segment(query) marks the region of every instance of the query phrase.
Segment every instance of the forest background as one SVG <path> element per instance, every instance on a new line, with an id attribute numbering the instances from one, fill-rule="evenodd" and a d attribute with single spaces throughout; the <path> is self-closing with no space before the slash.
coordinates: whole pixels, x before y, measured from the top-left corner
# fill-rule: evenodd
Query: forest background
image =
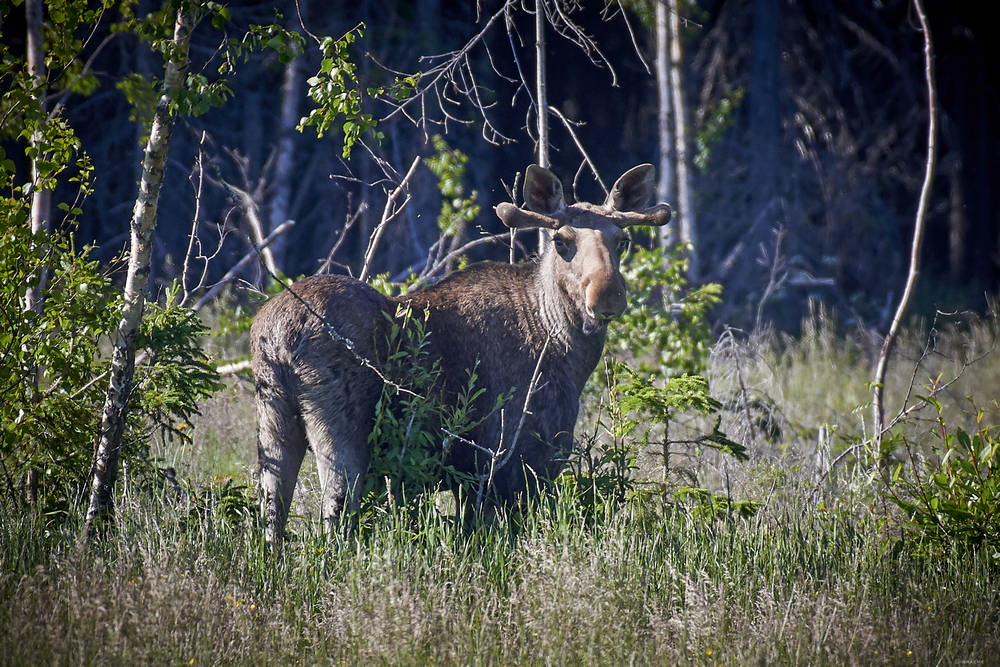
<path id="1" fill-rule="evenodd" d="M 921 31 L 908 2 L 759 0 L 680 4 L 683 79 L 696 251 L 691 277 L 723 284 L 723 301 L 712 321 L 746 327 L 768 322 L 794 332 L 812 301 L 836 308 L 842 324 L 885 330 L 903 284 L 916 199 L 923 175 L 927 121 Z M 382 212 L 382 201 L 416 156 L 433 156 L 432 134 L 469 156 L 462 192 L 475 195 L 482 212 L 457 233 L 465 240 L 502 230 L 490 207 L 508 198 L 501 186 L 538 157 L 532 140 L 534 91 L 518 82 L 533 75 L 533 18 L 514 11 L 508 30 L 500 20 L 469 49 L 460 75 L 479 86 L 480 111 L 455 99 L 417 125 L 384 101 L 366 96 L 360 103 L 377 121 L 381 140 L 345 159 L 337 131 L 321 139 L 294 127 L 310 110 L 305 81 L 319 70 L 321 54 L 311 46 L 287 63 L 270 52 L 252 54 L 229 78 L 232 100 L 184 120 L 172 140 L 153 252 L 153 282 L 162 288 L 181 275 L 194 219 L 204 252 L 213 254 L 205 276 L 209 285 L 249 250 L 245 222 L 223 188 L 195 184 L 195 173 L 226 180 L 254 196 L 266 232 L 291 218 L 297 225 L 271 246 L 277 268 L 289 276 L 315 273 L 335 246 L 340 270 L 358 266 Z M 934 307 L 983 309 L 1000 276 L 1000 54 L 987 35 L 982 3 L 931 1 L 926 5 L 935 46 L 941 118 L 937 166 L 916 313 L 930 315 Z M 659 127 L 652 3 L 565 2 L 567 16 L 586 33 L 587 49 L 569 28 L 548 38 L 548 101 L 563 118 L 551 120 L 551 168 L 566 179 L 568 192 L 584 201 L 603 198 L 573 142 L 578 140 L 605 179 L 641 161 L 662 165 Z M 114 31 L 111 16 L 86 29 L 88 84 L 62 100 L 62 113 L 92 161 L 95 187 L 79 217 L 76 239 L 97 245 L 95 257 L 112 267 L 125 246 L 146 127 L 129 98 L 142 97 L 138 80 L 161 77 L 161 60 L 133 33 Z M 498 8 L 483 2 L 315 2 L 234 2 L 228 27 L 276 23 L 301 33 L 299 12 L 311 34 L 341 36 L 363 23 L 363 35 L 351 47 L 361 87 L 388 86 L 392 72 L 412 75 L 467 44 Z M 372 257 L 372 272 L 398 278 L 424 261 L 440 230 L 432 223 L 442 206 L 437 177 L 421 164 L 409 180 L 410 201 Z M 211 80 L 219 62 L 217 33 L 195 30 L 191 49 L 195 71 Z M 5 1 L 1 34 L 10 54 L 25 52 L 24 13 Z M 8 134 L 3 145 L 24 180 L 31 168 Z M 668 168 L 661 176 L 661 197 L 677 206 L 677 180 Z M 502 246 L 481 245 L 469 254 L 474 259 L 507 256 Z M 264 283 L 260 268 L 242 274 L 253 284 Z M 139 2 L 136 16 L 159 7 Z"/>

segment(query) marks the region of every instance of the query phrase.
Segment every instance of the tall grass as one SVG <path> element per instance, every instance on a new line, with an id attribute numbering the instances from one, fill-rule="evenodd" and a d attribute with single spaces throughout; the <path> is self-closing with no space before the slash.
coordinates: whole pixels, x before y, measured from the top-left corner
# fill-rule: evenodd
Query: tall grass
<path id="1" fill-rule="evenodd" d="M 98 543 L 78 543 L 78 527 L 4 509 L 0 516 L 0 661 L 4 664 L 713 664 L 997 664 L 1000 659 L 1000 583 L 986 555 L 957 546 L 944 556 L 923 555 L 862 469 L 842 459 L 817 496 L 819 425 L 829 425 L 834 458 L 863 431 L 863 413 L 854 410 L 864 399 L 868 349 L 821 326 L 798 341 L 733 340 L 714 360 L 712 380 L 720 394 L 757 397 L 753 408 L 734 402 L 729 427 L 754 447 L 751 463 L 739 467 L 694 451 L 682 459 L 700 483 L 726 483 L 734 496 L 763 503 L 755 517 L 706 519 L 682 505 L 666 505 L 654 497 L 587 507 L 559 492 L 514 516 L 468 529 L 429 501 L 417 510 L 374 515 L 351 537 L 321 535 L 315 518 L 315 475 L 303 470 L 292 540 L 277 554 L 265 545 L 252 503 L 253 421 L 248 388 L 237 386 L 206 404 L 191 445 L 159 444 L 161 457 L 189 482 L 187 491 L 128 488 L 119 506 L 117 527 Z M 1000 368 L 991 360 L 967 370 L 968 388 L 1000 395 Z M 902 362 L 891 377 L 897 397 L 913 372 Z M 964 393 L 956 388 L 948 406 L 959 415 Z"/>
<path id="2" fill-rule="evenodd" d="M 268 553 L 251 521 L 228 527 L 181 526 L 187 515 L 161 498 L 148 497 L 124 508 L 117 533 L 104 545 L 77 547 L 72 539 L 44 535 L 29 519 L 4 520 L 0 649 L 6 664 L 418 664 L 441 663 L 472 664 L 925 664 L 963 660 L 994 661 L 997 649 L 998 590 L 985 559 L 969 557 L 929 562 L 912 557 L 905 541 L 891 539 L 879 522 L 817 512 L 706 523 L 680 511 L 662 513 L 633 505 L 595 522 L 565 498 L 532 509 L 520 519 L 467 532 L 431 509 L 415 520 L 390 515 L 353 540 L 329 540 L 305 533 L 279 555 Z"/>

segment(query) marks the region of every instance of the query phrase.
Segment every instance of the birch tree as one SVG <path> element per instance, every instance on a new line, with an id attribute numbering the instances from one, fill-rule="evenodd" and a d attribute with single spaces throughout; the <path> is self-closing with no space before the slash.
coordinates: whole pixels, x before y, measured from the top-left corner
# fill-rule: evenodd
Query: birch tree
<path id="1" fill-rule="evenodd" d="M 688 168 L 689 158 L 686 117 L 685 113 L 686 105 L 681 77 L 682 53 L 680 30 L 680 23 L 677 0 L 668 0 L 668 7 L 664 8 L 662 3 L 657 3 L 657 12 L 666 12 L 667 34 L 669 42 L 669 86 L 671 94 L 671 105 L 673 110 L 675 151 L 675 174 L 676 178 L 680 241 L 690 247 L 689 280 L 698 281 L 698 242 L 691 180 Z"/>
<path id="2" fill-rule="evenodd" d="M 43 14 L 43 0 L 28 0 L 25 5 L 26 9 L 27 37 L 27 64 L 29 72 L 39 92 L 38 102 L 40 117 L 44 117 L 46 109 L 44 90 L 46 75 L 45 55 L 42 32 Z M 48 228 L 51 210 L 51 190 L 46 184 L 39 165 L 44 158 L 40 151 L 41 127 L 32 133 L 31 144 L 35 154 L 31 163 L 32 199 L 30 225 L 33 234 L 38 234 Z M 44 276 L 40 276 L 38 285 L 28 289 L 28 307 L 40 307 L 41 294 L 44 290 Z"/>
<path id="3" fill-rule="evenodd" d="M 120 320 L 114 338 L 110 377 L 101 421 L 99 442 L 91 471 L 91 494 L 86 516 L 86 529 L 91 532 L 96 522 L 102 521 L 113 513 L 113 492 L 118 473 L 126 411 L 133 386 L 135 366 L 135 343 L 144 307 L 158 203 L 174 121 L 171 103 L 184 88 L 187 71 L 190 40 L 195 21 L 193 9 L 183 2 L 177 11 L 172 42 L 167 50 L 167 61 L 161 95 L 156 107 L 143 160 L 142 175 L 131 221 L 129 261 Z"/>
<path id="4" fill-rule="evenodd" d="M 883 399 L 885 378 L 889 359 L 919 276 L 919 263 L 923 241 L 925 224 L 934 174 L 937 152 L 936 140 L 937 130 L 937 101 L 934 71 L 934 56 L 928 20 L 921 0 L 914 0 L 914 6 L 924 38 L 924 67 L 928 98 L 928 122 L 927 147 L 924 178 L 917 208 L 911 244 L 910 263 L 904 290 L 889 329 L 883 341 L 872 384 L 873 390 L 872 408 L 873 412 L 872 453 L 873 461 L 876 466 L 882 462 L 881 444 L 883 435 L 886 430 Z"/>
<path id="5" fill-rule="evenodd" d="M 38 92 L 38 106 L 39 118 L 44 117 L 46 108 L 44 88 L 46 73 L 42 32 L 43 12 L 43 0 L 29 0 L 25 3 L 27 35 L 27 61 L 28 71 Z M 51 210 L 51 191 L 40 173 L 39 164 L 43 158 L 38 141 L 42 131 L 40 127 L 33 132 L 30 140 L 34 156 L 31 161 L 31 171 L 32 193 L 30 213 L 30 228 L 33 236 L 37 239 L 43 231 L 47 231 Z M 25 309 L 41 312 L 47 276 L 47 267 L 42 264 L 25 292 Z M 33 505 L 36 500 L 38 481 L 38 470 L 33 466 L 28 472 L 28 496 Z M 39 368 L 35 367 L 34 371 L 33 390 L 37 392 Z"/>
<path id="6" fill-rule="evenodd" d="M 537 130 L 538 134 L 537 157 L 539 166 L 547 169 L 550 167 L 549 152 L 548 107 L 546 77 L 545 0 L 535 0 L 535 39 L 536 75 Z M 543 230 L 539 230 L 540 238 Z"/>
<path id="7" fill-rule="evenodd" d="M 657 116 L 659 153 L 657 201 L 673 201 L 676 184 L 672 154 L 674 143 L 671 119 L 672 114 L 669 75 L 669 44 L 667 8 L 664 2 L 656 2 L 655 7 L 655 58 L 654 62 L 658 103 L 658 111 Z M 664 225 L 658 229 L 661 246 L 674 245 L 677 236 L 676 225 Z"/>

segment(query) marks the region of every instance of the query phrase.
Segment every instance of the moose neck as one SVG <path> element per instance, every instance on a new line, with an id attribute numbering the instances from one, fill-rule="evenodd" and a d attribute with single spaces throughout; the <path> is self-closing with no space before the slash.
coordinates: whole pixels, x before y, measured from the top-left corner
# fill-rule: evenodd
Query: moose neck
<path id="1" fill-rule="evenodd" d="M 534 338 L 533 347 L 540 348 L 547 345 L 546 355 L 549 359 L 557 360 L 566 371 L 572 369 L 574 381 L 580 391 L 597 364 L 603 351 L 607 332 L 605 324 L 589 334 L 584 332 L 580 305 L 560 289 L 554 275 L 556 258 L 550 243 L 546 243 L 535 270 L 539 335 Z"/>

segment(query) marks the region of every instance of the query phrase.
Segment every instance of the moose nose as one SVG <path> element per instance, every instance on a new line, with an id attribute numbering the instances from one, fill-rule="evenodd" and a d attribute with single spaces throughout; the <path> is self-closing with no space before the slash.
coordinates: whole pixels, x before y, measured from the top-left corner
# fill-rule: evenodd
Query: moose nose
<path id="1" fill-rule="evenodd" d="M 595 318 L 602 321 L 607 321 L 619 317 L 625 311 L 627 304 L 624 285 L 619 281 L 612 281 L 600 290 L 595 290 L 594 298 L 590 300 L 592 305 L 590 309 Z"/>
<path id="2" fill-rule="evenodd" d="M 614 319 L 620 316 L 624 311 L 624 297 L 621 300 L 621 305 L 613 304 L 605 304 L 594 309 L 594 316 L 599 320 L 606 321 Z"/>

